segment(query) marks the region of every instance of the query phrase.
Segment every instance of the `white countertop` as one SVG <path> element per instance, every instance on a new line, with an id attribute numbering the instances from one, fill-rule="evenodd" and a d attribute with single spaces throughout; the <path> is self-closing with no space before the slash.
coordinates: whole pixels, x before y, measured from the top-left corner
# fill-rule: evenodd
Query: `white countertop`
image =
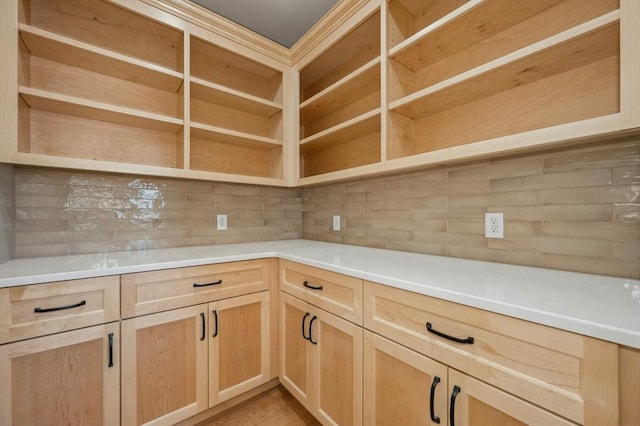
<path id="1" fill-rule="evenodd" d="M 0 265 L 0 288 L 20 285 L 136 272 L 269 257 L 277 257 L 444 299 L 633 347 L 640 348 L 640 280 L 627 279 L 470 260 L 302 240 L 206 246 L 96 254 L 33 258 L 12 260 Z"/>

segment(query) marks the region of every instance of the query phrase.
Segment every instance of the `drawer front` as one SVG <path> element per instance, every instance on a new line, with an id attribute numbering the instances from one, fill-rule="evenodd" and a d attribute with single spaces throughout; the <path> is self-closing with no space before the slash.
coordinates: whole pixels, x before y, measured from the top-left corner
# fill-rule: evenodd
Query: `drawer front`
<path id="1" fill-rule="evenodd" d="M 105 277 L 39 284 L 0 289 L 0 343 L 5 343 L 119 320 L 119 307 L 120 295 L 119 276 Z"/>
<path id="2" fill-rule="evenodd" d="M 122 291 L 122 317 L 126 318 L 183 307 L 256 292 L 269 289 L 270 274 L 269 259 L 260 259 L 258 260 L 244 261 L 173 269 L 122 275 L 121 281 Z"/>
<path id="3" fill-rule="evenodd" d="M 614 344 L 498 314 L 382 285 L 365 282 L 364 323 L 366 328 L 477 378 L 507 391 L 581 424 L 609 423 L 616 415 L 617 400 L 615 376 L 617 369 L 617 350 Z"/>
<path id="4" fill-rule="evenodd" d="M 362 292 L 363 280 L 289 261 L 281 260 L 281 290 L 357 324 L 362 326 Z"/>

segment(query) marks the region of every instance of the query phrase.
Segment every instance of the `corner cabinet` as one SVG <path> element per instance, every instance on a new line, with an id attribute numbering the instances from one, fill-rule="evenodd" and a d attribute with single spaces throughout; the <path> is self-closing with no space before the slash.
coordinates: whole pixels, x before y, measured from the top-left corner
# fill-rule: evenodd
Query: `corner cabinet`
<path id="1" fill-rule="evenodd" d="M 254 51 L 141 1 L 127 0 L 8 0 L 0 6 L 3 62 L 18 65 L 3 72 L 0 88 L 3 100 L 0 117 L 4 131 L 0 143 L 0 161 L 22 164 L 276 185 L 284 185 L 286 176 L 283 148 L 285 136 L 283 106 L 286 64 Z"/>
<path id="2" fill-rule="evenodd" d="M 300 153 L 301 163 L 300 184 L 313 184 L 392 171 L 552 147 L 582 140 L 602 139 L 626 132 L 640 132 L 640 3 L 636 0 L 612 0 L 598 1 L 566 0 L 531 1 L 525 0 L 391 0 L 370 2 L 317 47 L 308 51 L 296 65 L 300 73 Z"/>
<path id="3" fill-rule="evenodd" d="M 120 424 L 120 345 L 119 308 L 119 277 L 104 277 L 0 289 L 0 371 L 3 383 L 0 392 L 0 425 L 34 425 L 83 424 L 112 426 Z"/>

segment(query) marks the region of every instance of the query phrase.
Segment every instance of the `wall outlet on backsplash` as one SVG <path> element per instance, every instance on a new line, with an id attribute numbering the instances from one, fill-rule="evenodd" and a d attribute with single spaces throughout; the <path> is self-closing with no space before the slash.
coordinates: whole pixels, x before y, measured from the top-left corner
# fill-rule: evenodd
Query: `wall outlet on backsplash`
<path id="1" fill-rule="evenodd" d="M 217 230 L 221 231 L 226 230 L 227 230 L 227 224 L 228 226 L 227 219 L 227 215 L 225 214 L 219 214 L 217 215 L 216 226 Z"/>
<path id="2" fill-rule="evenodd" d="M 504 226 L 503 213 L 485 213 L 485 238 L 504 238 Z"/>
<path id="3" fill-rule="evenodd" d="M 340 216 L 338 215 L 334 215 L 333 218 L 332 229 L 335 231 L 339 231 L 341 228 L 341 223 Z"/>

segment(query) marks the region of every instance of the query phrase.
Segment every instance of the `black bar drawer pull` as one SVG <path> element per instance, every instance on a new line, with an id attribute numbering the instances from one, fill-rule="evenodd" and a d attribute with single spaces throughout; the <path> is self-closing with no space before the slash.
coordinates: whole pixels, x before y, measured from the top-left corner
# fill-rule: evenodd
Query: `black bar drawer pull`
<path id="1" fill-rule="evenodd" d="M 438 424 L 441 422 L 439 416 L 435 416 L 435 410 L 434 403 L 436 388 L 439 383 L 441 380 L 438 376 L 434 376 L 431 387 L 430 396 L 430 416 L 432 421 Z"/>
<path id="2" fill-rule="evenodd" d="M 218 285 L 222 283 L 222 279 L 219 280 L 214 282 L 206 283 L 193 283 L 193 287 L 204 287 L 209 286 Z"/>
<path id="3" fill-rule="evenodd" d="M 34 313 L 43 313 L 57 311 L 71 309 L 86 305 L 86 300 L 83 300 L 79 302 L 80 303 L 65 306 L 49 308 L 42 308 L 38 307 L 34 308 Z"/>
<path id="4" fill-rule="evenodd" d="M 453 341 L 457 343 L 466 344 L 473 344 L 474 342 L 474 338 L 472 337 L 462 338 L 457 338 L 438 331 L 434 329 L 433 328 L 431 323 L 427 321 L 426 325 L 427 331 L 436 335 L 443 338 Z"/>
<path id="5" fill-rule="evenodd" d="M 314 286 L 308 283 L 308 281 L 304 281 L 303 284 L 304 287 L 314 290 L 322 290 L 323 288 L 323 286 L 322 285 L 318 286 Z"/>
<path id="6" fill-rule="evenodd" d="M 309 339 L 308 339 L 311 343 L 315 345 L 318 343 L 317 340 L 315 342 L 312 338 L 312 329 L 313 323 L 317 318 L 318 317 L 314 315 L 310 321 L 309 324 Z"/>
<path id="7" fill-rule="evenodd" d="M 215 330 L 212 336 L 213 338 L 217 337 L 219 329 L 218 328 L 218 315 L 217 310 L 212 310 L 212 314 L 214 315 L 215 328 L 213 329 Z"/>
<path id="8" fill-rule="evenodd" d="M 114 366 L 113 357 L 113 347 L 114 333 L 110 333 L 108 334 L 109 354 L 109 359 L 108 368 L 112 368 Z"/>
<path id="9" fill-rule="evenodd" d="M 311 316 L 309 312 L 306 312 L 302 320 L 302 335 L 305 340 L 310 340 L 310 336 L 308 337 L 305 333 L 305 326 L 307 317 Z"/>
<path id="10" fill-rule="evenodd" d="M 206 337 L 206 326 L 205 313 L 200 313 L 200 315 L 202 323 L 202 332 L 201 336 L 200 341 L 204 341 Z"/>
<path id="11" fill-rule="evenodd" d="M 456 384 L 453 388 L 452 393 L 450 399 L 450 411 L 449 415 L 450 419 L 450 424 L 451 426 L 455 426 L 455 407 L 456 399 L 461 390 L 462 389 L 458 386 Z"/>

